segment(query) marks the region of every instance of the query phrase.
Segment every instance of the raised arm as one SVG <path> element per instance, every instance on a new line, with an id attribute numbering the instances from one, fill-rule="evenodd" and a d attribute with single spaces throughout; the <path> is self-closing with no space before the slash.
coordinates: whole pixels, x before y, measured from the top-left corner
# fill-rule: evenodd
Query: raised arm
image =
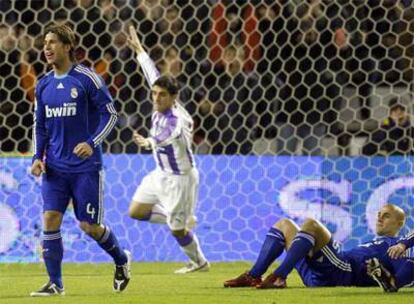
<path id="1" fill-rule="evenodd" d="M 154 63 L 146 52 L 141 43 L 139 39 L 136 31 L 133 25 L 129 25 L 129 35 L 127 40 L 130 47 L 132 49 L 136 52 L 138 61 L 142 68 L 146 79 L 151 88 L 154 83 L 160 76 L 160 74 L 156 67 Z"/>

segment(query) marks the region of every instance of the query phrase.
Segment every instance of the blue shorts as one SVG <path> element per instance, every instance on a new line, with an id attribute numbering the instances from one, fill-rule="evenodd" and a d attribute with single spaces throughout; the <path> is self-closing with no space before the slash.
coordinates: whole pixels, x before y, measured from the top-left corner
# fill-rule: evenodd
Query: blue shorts
<path id="1" fill-rule="evenodd" d="M 311 258 L 307 257 L 298 262 L 295 267 L 301 277 L 304 284 L 309 287 L 340 286 L 353 286 L 353 276 L 350 262 L 349 261 L 346 256 L 341 253 L 339 244 L 335 241 L 331 240 L 328 244 L 315 254 Z"/>
<path id="2" fill-rule="evenodd" d="M 58 211 L 64 214 L 71 198 L 73 199 L 73 204 L 76 218 L 80 221 L 84 221 L 93 224 L 100 224 L 103 219 L 103 180 L 101 171 L 94 171 L 79 173 L 63 173 L 47 167 L 47 173 L 43 175 L 42 182 L 42 195 L 44 203 L 43 211 Z"/>

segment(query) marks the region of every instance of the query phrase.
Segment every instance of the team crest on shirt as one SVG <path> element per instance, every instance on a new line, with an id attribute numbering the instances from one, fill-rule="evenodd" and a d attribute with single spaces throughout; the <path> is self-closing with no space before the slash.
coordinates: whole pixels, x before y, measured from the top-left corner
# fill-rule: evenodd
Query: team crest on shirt
<path id="1" fill-rule="evenodd" d="M 73 87 L 72 89 L 71 87 L 71 96 L 72 98 L 76 98 L 78 97 L 78 93 L 77 88 Z"/>

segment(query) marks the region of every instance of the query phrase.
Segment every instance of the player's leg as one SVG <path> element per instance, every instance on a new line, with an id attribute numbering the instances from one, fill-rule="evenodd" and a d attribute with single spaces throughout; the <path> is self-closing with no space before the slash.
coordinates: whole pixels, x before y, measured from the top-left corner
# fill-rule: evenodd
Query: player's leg
<path id="1" fill-rule="evenodd" d="M 208 271 L 210 266 L 201 248 L 200 243 L 195 233 L 191 229 L 194 224 L 194 212 L 197 200 L 199 179 L 197 170 L 193 169 L 187 176 L 169 176 L 167 184 L 165 196 L 166 205 L 169 207 L 170 212 L 167 219 L 167 223 L 173 235 L 177 241 L 180 247 L 190 260 L 188 265 L 175 271 L 178 275 L 198 271 Z"/>
<path id="2" fill-rule="evenodd" d="M 289 248 L 294 238 L 299 230 L 299 226 L 290 219 L 282 219 L 277 222 L 274 226 L 270 228 L 269 232 L 267 234 L 256 262 L 250 271 L 250 274 L 255 277 L 259 277 L 265 273 L 270 265 L 282 254 L 285 248 Z"/>
<path id="3" fill-rule="evenodd" d="M 190 263 L 183 267 L 175 271 L 176 274 L 184 274 L 197 271 L 209 271 L 210 265 L 201 249 L 199 240 L 194 232 L 183 229 L 184 230 L 172 230 L 172 233 L 175 238 L 180 246 L 182 250 L 187 256 L 190 260 Z"/>
<path id="4" fill-rule="evenodd" d="M 114 291 L 119 292 L 125 289 L 129 282 L 130 278 L 130 272 L 131 256 L 129 252 L 122 249 L 115 235 L 108 225 L 103 225 L 103 215 L 104 213 L 102 183 L 103 185 L 103 178 L 100 171 L 92 171 L 74 175 L 71 181 L 74 200 L 74 207 L 76 216 L 80 223 L 80 228 L 87 234 L 95 240 L 99 246 L 113 258 L 115 265 L 114 286 Z"/>
<path id="5" fill-rule="evenodd" d="M 331 239 L 331 235 L 328 229 L 323 224 L 316 220 L 312 219 L 307 219 L 304 223 L 291 242 L 291 244 L 288 250 L 285 258 L 281 264 L 272 274 L 267 277 L 260 288 L 282 288 L 286 287 L 286 279 L 297 263 L 307 256 L 312 256 L 313 253 L 318 251 L 329 243 Z"/>
<path id="6" fill-rule="evenodd" d="M 158 197 L 158 192 L 162 191 L 159 186 L 159 180 L 157 171 L 153 171 L 145 177 L 140 185 L 138 186 L 130 204 L 129 211 L 129 217 L 142 221 L 148 221 L 152 223 L 166 224 L 167 212 L 164 208 L 159 202 Z"/>
<path id="7" fill-rule="evenodd" d="M 150 204 L 137 201 L 133 199 L 130 204 L 129 211 L 129 216 L 134 219 L 141 221 L 147 221 L 151 223 L 160 224 L 166 224 L 167 212 L 161 204 Z"/>
<path id="8" fill-rule="evenodd" d="M 285 248 L 289 248 L 296 234 L 299 230 L 299 226 L 289 219 L 282 219 L 277 222 L 269 230 L 264 241 L 257 259 L 251 270 L 242 274 L 238 277 L 224 282 L 224 287 L 247 287 L 256 286 L 261 283 L 261 276 L 266 272 L 269 267 L 283 252 Z"/>
<path id="9" fill-rule="evenodd" d="M 63 216 L 70 198 L 68 184 L 65 177 L 56 172 L 49 169 L 47 174 L 43 175 L 42 185 L 43 209 L 43 225 L 42 252 L 43 258 L 49 277 L 49 281 L 37 291 L 31 293 L 31 296 L 42 296 L 63 295 L 64 291 L 62 279 L 63 244 L 60 229 Z"/>

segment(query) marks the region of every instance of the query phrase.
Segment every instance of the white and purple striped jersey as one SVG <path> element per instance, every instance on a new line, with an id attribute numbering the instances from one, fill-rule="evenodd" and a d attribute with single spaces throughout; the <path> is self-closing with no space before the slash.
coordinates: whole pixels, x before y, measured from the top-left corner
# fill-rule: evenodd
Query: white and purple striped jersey
<path id="1" fill-rule="evenodd" d="M 152 119 L 149 139 L 153 150 L 153 155 L 158 169 L 172 174 L 179 175 L 187 174 L 195 165 L 191 144 L 192 144 L 193 120 L 190 115 L 183 107 L 177 99 L 174 106 L 169 110 L 163 113 L 156 111 L 152 114 Z M 147 53 L 143 52 L 136 56 L 142 68 L 146 79 L 151 88 L 160 75 L 154 63 Z"/>
<path id="2" fill-rule="evenodd" d="M 102 161 L 101 143 L 106 138 L 113 128 L 117 120 L 117 114 L 112 102 L 112 98 L 102 78 L 89 68 L 75 63 L 65 75 L 56 76 L 52 70 L 39 80 L 36 86 L 36 96 L 34 117 L 33 144 L 34 154 L 33 159 L 45 159 L 47 165 L 58 170 L 71 173 L 85 172 L 101 169 Z M 86 159 L 81 159 L 73 153 L 75 146 L 82 142 L 87 142 L 93 149 L 93 155 Z"/>

